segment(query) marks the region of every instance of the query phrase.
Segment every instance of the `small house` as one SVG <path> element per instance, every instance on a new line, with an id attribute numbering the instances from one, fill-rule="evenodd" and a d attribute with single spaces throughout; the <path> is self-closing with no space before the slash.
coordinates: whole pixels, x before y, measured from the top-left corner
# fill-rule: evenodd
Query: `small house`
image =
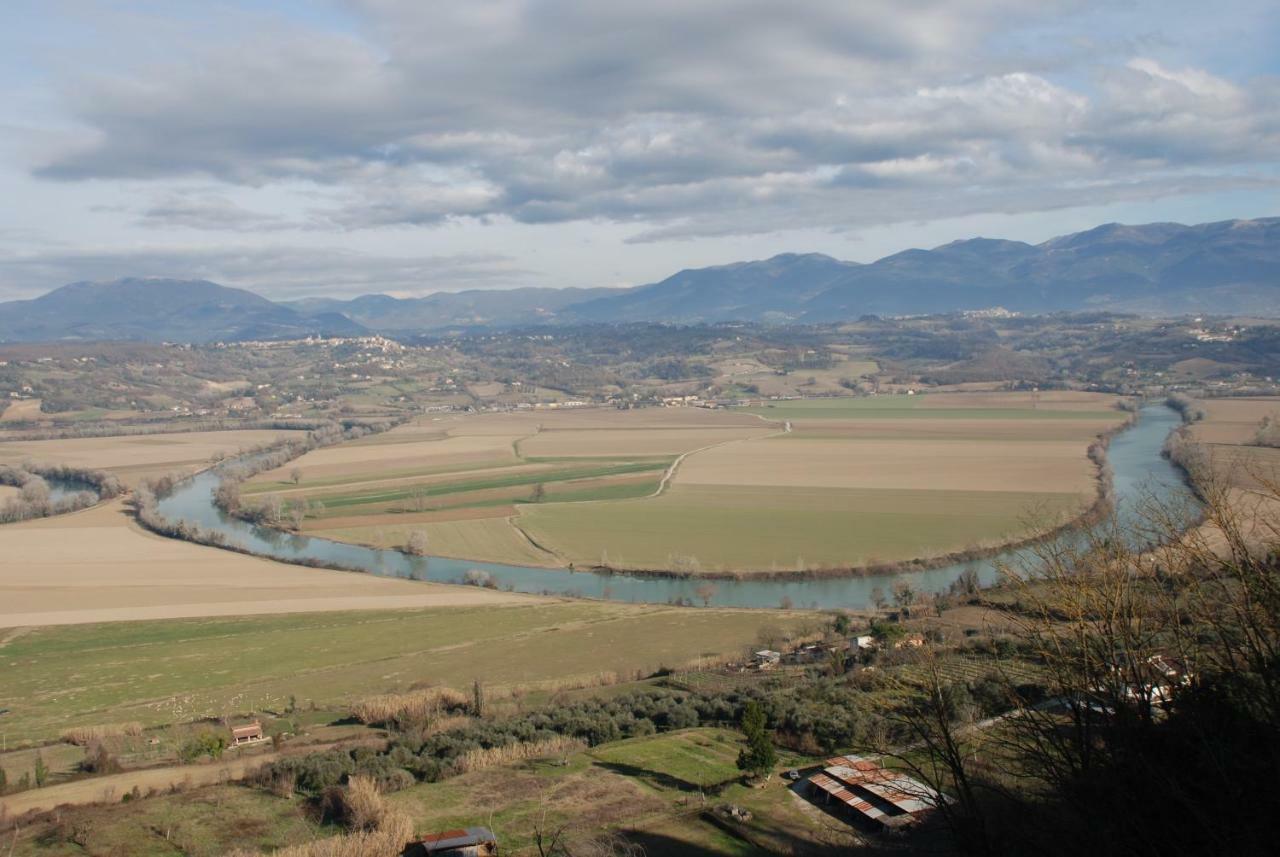
<path id="1" fill-rule="evenodd" d="M 424 857 L 429 854 L 438 857 L 496 857 L 499 852 L 496 838 L 491 831 L 483 827 L 470 827 L 444 831 L 426 836 L 408 846 L 404 852 L 407 857 Z"/>
<path id="2" fill-rule="evenodd" d="M 868 634 L 856 636 L 853 640 L 854 646 L 860 650 L 873 650 L 878 648 L 878 642 L 874 636 Z"/>
<path id="3" fill-rule="evenodd" d="M 233 727 L 231 731 L 232 735 L 232 745 L 237 746 L 253 743 L 264 740 L 264 734 L 262 726 L 260 722 L 256 721 L 250 724 L 238 727 Z"/>

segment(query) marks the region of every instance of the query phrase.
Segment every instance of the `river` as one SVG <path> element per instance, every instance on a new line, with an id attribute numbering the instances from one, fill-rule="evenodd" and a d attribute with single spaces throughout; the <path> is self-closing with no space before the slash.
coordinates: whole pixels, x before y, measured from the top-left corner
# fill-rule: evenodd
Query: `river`
<path id="1" fill-rule="evenodd" d="M 469 569 L 485 571 L 499 587 L 527 593 L 552 594 L 640 603 L 668 603 L 682 599 L 703 603 L 697 591 L 707 581 L 696 579 L 639 576 L 518 566 L 436 557 L 415 557 L 393 550 L 380 550 L 278 531 L 229 517 L 213 504 L 213 493 L 220 479 L 216 470 L 201 473 L 159 501 L 160 513 L 172 520 L 183 520 L 222 534 L 228 545 L 287 562 L 301 560 L 334 564 L 379 575 L 458 584 Z M 996 582 L 998 561 L 1015 563 L 1030 556 L 1026 547 L 986 559 L 920 571 L 886 575 L 790 580 L 767 579 L 713 580 L 712 606 L 766 608 L 789 604 L 802 609 L 860 609 L 872 606 L 874 589 L 890 593 L 895 582 L 907 579 L 918 592 L 942 592 L 967 568 L 975 569 L 983 585 Z M 1187 493 L 1179 472 L 1160 454 L 1166 436 L 1181 423 L 1178 414 L 1161 404 L 1143 407 L 1139 421 L 1113 438 L 1108 454 L 1113 471 L 1117 506 L 1122 522 L 1145 496 L 1168 502 L 1184 502 Z"/>

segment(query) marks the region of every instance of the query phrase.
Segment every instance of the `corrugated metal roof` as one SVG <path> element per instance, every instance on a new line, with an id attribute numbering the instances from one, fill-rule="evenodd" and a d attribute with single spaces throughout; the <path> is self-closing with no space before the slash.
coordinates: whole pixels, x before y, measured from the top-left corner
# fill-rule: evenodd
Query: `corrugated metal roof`
<path id="1" fill-rule="evenodd" d="M 476 845 L 483 843 L 497 841 L 491 831 L 483 827 L 470 827 L 472 828 L 450 830 L 422 837 L 419 841 L 428 853 Z"/>
<path id="2" fill-rule="evenodd" d="M 837 785 L 857 800 L 878 799 L 887 803 L 893 812 L 879 814 L 884 815 L 901 813 L 914 814 L 931 809 L 946 798 L 930 787 L 904 774 L 887 769 L 867 758 L 853 755 L 830 758 L 823 773 L 812 778 L 815 784 L 821 776 L 826 784 Z M 835 796 L 836 790 L 825 785 L 818 785 Z M 857 808 L 853 802 L 845 800 L 851 806 Z M 879 816 L 865 813 L 874 818 Z"/>

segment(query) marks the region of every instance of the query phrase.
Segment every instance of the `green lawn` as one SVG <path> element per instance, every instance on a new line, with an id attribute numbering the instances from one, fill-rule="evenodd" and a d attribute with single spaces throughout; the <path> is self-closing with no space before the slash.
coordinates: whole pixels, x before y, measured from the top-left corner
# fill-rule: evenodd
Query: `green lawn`
<path id="1" fill-rule="evenodd" d="M 599 746 L 591 751 L 591 756 L 611 770 L 641 779 L 663 788 L 692 789 L 713 787 L 738 779 L 741 775 L 735 764 L 742 743 L 739 734 L 727 730 L 703 728 L 632 739 Z"/>

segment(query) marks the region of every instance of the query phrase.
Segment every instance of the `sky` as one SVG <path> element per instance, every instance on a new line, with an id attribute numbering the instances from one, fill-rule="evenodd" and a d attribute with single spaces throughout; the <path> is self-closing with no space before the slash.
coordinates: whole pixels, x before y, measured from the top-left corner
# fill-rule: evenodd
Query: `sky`
<path id="1" fill-rule="evenodd" d="M 476 288 L 624 286 L 656 281 L 680 269 L 803 251 L 865 262 L 902 250 L 982 235 L 1035 242 L 1105 222 L 1204 221 L 1280 215 L 1280 3 L 1269 0 L 1075 2 L 1071 0 L 609 0 L 275 0 L 4 0 L 0 36 L 0 300 L 34 297 L 68 282 L 134 276 L 204 278 L 282 299 L 381 292 L 403 296 Z"/>

